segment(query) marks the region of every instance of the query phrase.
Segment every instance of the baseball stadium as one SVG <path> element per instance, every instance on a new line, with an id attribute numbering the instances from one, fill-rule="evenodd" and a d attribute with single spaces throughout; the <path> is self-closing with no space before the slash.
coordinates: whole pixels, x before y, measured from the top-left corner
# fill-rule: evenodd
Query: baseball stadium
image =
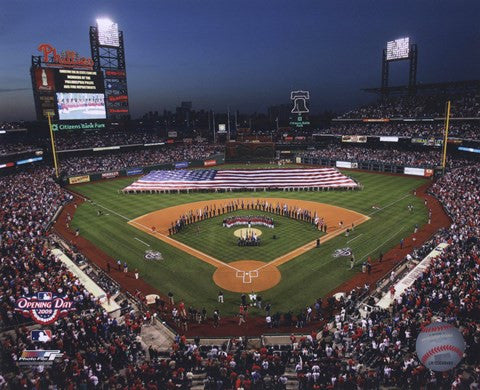
<path id="1" fill-rule="evenodd" d="M 367 11 L 353 2 L 321 6 L 308 0 L 295 20 L 290 16 L 302 6 L 282 1 L 279 10 L 262 3 L 240 4 L 211 1 L 215 14 L 188 0 L 161 6 L 147 1 L 85 5 L 73 16 L 78 3 L 50 1 L 62 37 L 54 26 L 44 29 L 37 43 L 14 23 L 5 21 L 6 35 L 17 35 L 21 54 L 6 60 L 0 95 L 0 343 L 0 389 L 188 389 L 225 390 L 302 389 L 475 389 L 480 387 L 480 90 L 478 46 L 480 35 L 469 30 L 467 22 L 480 8 L 472 1 L 457 7 L 436 3 L 438 19 L 461 18 L 465 23 L 447 24 L 444 42 L 431 43 L 435 25 L 421 22 L 431 16 L 429 4 L 372 5 L 360 29 L 354 20 Z M 6 7 L 5 15 L 21 15 L 32 30 L 42 25 L 34 18 L 41 6 L 12 3 Z M 313 38 L 321 51 L 343 46 L 342 53 L 335 51 L 336 67 L 310 51 Z M 243 23 L 252 10 L 273 15 L 263 22 L 249 20 L 247 32 Z M 451 55 L 466 62 L 441 61 L 447 45 Z M 353 24 L 342 29 L 334 23 L 340 15 Z M 373 17 L 378 13 L 395 12 L 390 22 Z M 235 42 L 238 50 L 234 61 L 225 47 Z M 346 38 L 362 35 L 361 50 Z M 279 50 L 293 57 L 277 62 Z M 151 31 L 164 35 L 160 45 Z M 220 19 L 227 24 L 211 29 Z M 5 51 L 14 43 L 0 43 Z M 77 44 L 79 52 L 66 48 Z"/>

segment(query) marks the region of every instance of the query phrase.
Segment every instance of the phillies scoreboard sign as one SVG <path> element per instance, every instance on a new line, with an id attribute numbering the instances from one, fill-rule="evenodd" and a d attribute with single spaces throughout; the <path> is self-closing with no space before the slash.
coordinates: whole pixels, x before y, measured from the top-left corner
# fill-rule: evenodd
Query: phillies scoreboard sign
<path id="1" fill-rule="evenodd" d="M 42 52 L 42 62 L 48 67 L 70 68 L 83 69 L 93 69 L 94 62 L 91 58 L 81 57 L 76 51 L 70 50 L 63 51 L 59 53 L 57 51 L 52 45 L 43 43 L 38 46 L 38 51 Z"/>

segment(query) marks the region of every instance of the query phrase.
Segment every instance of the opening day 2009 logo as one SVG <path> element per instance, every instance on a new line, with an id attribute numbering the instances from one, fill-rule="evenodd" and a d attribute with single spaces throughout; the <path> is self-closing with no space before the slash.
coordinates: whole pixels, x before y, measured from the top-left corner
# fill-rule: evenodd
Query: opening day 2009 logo
<path id="1" fill-rule="evenodd" d="M 29 318 L 42 325 L 47 325 L 53 323 L 59 318 L 66 316 L 68 312 L 75 309 L 73 305 L 75 302 L 70 301 L 68 297 L 59 296 L 50 292 L 38 292 L 37 294 L 17 299 L 16 304 L 16 311 L 21 312 L 25 317 Z"/>

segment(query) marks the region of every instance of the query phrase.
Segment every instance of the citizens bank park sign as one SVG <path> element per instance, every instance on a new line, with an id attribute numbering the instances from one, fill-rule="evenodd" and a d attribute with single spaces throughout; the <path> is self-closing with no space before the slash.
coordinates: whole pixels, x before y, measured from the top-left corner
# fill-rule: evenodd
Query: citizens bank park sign
<path id="1" fill-rule="evenodd" d="M 106 128 L 106 124 L 102 122 L 82 122 L 80 123 L 56 123 L 52 124 L 52 129 L 53 131 L 64 130 L 91 130 L 104 129 Z"/>
<path id="2" fill-rule="evenodd" d="M 74 302 L 70 301 L 68 297 L 59 296 L 50 292 L 38 292 L 37 294 L 30 296 L 22 297 L 16 300 L 16 306 L 15 310 L 21 313 L 26 317 L 32 319 L 36 322 L 42 325 L 47 325 L 53 323 L 59 318 L 67 316 L 69 311 L 76 310 L 73 306 Z"/>

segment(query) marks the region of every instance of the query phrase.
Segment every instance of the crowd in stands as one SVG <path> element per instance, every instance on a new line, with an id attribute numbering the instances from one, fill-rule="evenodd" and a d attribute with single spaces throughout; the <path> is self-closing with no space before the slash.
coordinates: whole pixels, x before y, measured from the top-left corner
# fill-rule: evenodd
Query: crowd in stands
<path id="1" fill-rule="evenodd" d="M 339 122 L 333 122 L 329 128 L 323 129 L 317 132 L 323 134 L 346 135 L 392 136 L 406 137 L 413 138 L 430 138 L 443 139 L 444 131 L 444 126 L 443 122 L 432 123 L 430 122 L 411 122 L 407 123 L 403 122 L 373 123 Z M 476 140 L 480 139 L 480 121 L 477 123 L 451 122 L 449 126 L 449 139 L 451 137 Z"/>
<path id="2" fill-rule="evenodd" d="M 219 152 L 222 150 L 221 146 L 217 146 L 208 144 L 194 144 L 190 145 L 170 145 L 153 149 L 146 149 L 131 151 L 120 153 L 112 153 L 95 156 L 80 156 L 65 157 L 60 159 L 61 173 L 68 175 L 96 172 L 103 172 L 117 170 L 132 167 L 138 167 L 162 164 L 181 161 L 201 160 Z"/>
<path id="3" fill-rule="evenodd" d="M 340 118 L 430 118 L 443 117 L 445 114 L 445 104 L 447 100 L 451 99 L 451 117 L 458 118 L 466 117 L 470 118 L 475 117 L 480 117 L 480 95 L 476 93 L 467 93 L 460 95 L 447 97 L 442 95 L 424 95 L 393 97 L 386 98 L 350 111 L 340 116 Z"/>
<path id="4" fill-rule="evenodd" d="M 40 150 L 42 149 L 41 147 L 36 145 L 30 144 L 26 144 L 22 142 L 18 142 L 20 143 L 6 143 L 0 144 L 0 156 L 5 155 L 15 154 Z M 1 142 L 1 137 L 0 140 Z"/>
<path id="5" fill-rule="evenodd" d="M 0 130 L 10 130 L 21 129 L 25 128 L 25 124 L 22 122 L 12 122 L 2 121 L 4 122 L 0 122 Z"/>
<path id="6" fill-rule="evenodd" d="M 301 389 L 330 388 L 370 388 L 387 387 L 404 388 L 479 389 L 480 359 L 480 330 L 479 326 L 480 314 L 480 278 L 478 270 L 480 266 L 480 222 L 477 217 L 480 210 L 480 165 L 454 169 L 441 179 L 430 190 L 443 204 L 453 221 L 450 228 L 441 230 L 428 245 L 428 251 L 441 242 L 448 242 L 449 246 L 441 255 L 432 260 L 431 264 L 415 282 L 396 299 L 388 310 L 375 310 L 363 316 L 345 306 L 335 316 L 332 330 L 324 329 L 319 342 L 315 337 L 303 338 L 296 348 L 298 352 L 296 369 Z M 427 369 L 418 362 L 414 355 L 416 338 L 423 326 L 436 321 L 448 322 L 461 330 L 467 345 L 463 365 L 447 373 L 435 373 Z M 369 303 L 374 306 L 375 300 L 370 296 Z"/>
<path id="7" fill-rule="evenodd" d="M 107 315 L 96 300 L 52 253 L 45 230 L 58 208 L 70 200 L 71 196 L 52 180 L 50 168 L 38 168 L 3 177 L 0 181 L 0 252 L 2 280 L 0 286 L 0 323 L 2 330 L 15 325 L 15 333 L 3 333 L 1 340 L 1 367 L 0 384 L 1 388 L 17 389 L 82 388 L 99 388 L 98 383 L 105 383 L 107 388 L 114 388 L 118 385 L 124 388 L 127 379 L 118 373 L 144 356 L 138 337 L 143 320 L 132 311 L 126 315 L 121 324 Z M 51 326 L 53 339 L 44 343 L 33 341 L 27 328 L 28 320 L 15 311 L 15 301 L 22 296 L 33 294 L 42 291 L 48 291 L 67 297 L 74 302 L 75 310 L 68 316 L 58 320 Z M 52 367 L 42 366 L 32 369 L 19 368 L 17 361 L 23 351 L 40 348 L 64 351 L 64 358 Z"/>
<path id="8" fill-rule="evenodd" d="M 100 269 L 92 265 L 83 254 L 79 252 L 77 248 L 72 244 L 68 245 L 56 235 L 53 234 L 49 236 L 49 242 L 51 247 L 60 249 L 63 253 L 79 267 L 80 267 L 85 274 L 91 279 L 104 291 L 111 296 L 114 296 L 120 292 L 120 285 Z"/>
<path id="9" fill-rule="evenodd" d="M 45 146 L 43 141 L 35 135 L 30 135 L 25 131 L 11 132 L 7 132 L 4 134 L 2 134 L 0 124 L 0 156 L 25 152 L 29 152 L 33 151 L 42 150 Z"/>
<path id="10" fill-rule="evenodd" d="M 336 160 L 358 162 L 374 162 L 401 165 L 415 167 L 431 167 L 439 165 L 441 157 L 440 150 L 410 151 L 406 151 L 394 149 L 377 149 L 363 148 L 352 146 L 347 146 L 331 145 L 323 149 L 319 149 L 303 153 L 304 157 L 322 158 Z"/>
<path id="11" fill-rule="evenodd" d="M 74 132 L 70 132 L 58 133 L 55 138 L 57 150 L 70 150 L 87 148 L 100 147 L 123 145 L 146 144 L 164 142 L 166 138 L 154 132 L 136 130 L 128 131 L 104 131 Z"/>
<path id="12" fill-rule="evenodd" d="M 370 162 L 388 164 L 393 164 L 402 166 L 430 168 L 441 165 L 441 153 L 440 149 L 430 150 L 402 150 L 389 148 L 381 149 L 362 148 L 358 146 L 334 145 L 329 145 L 321 149 L 311 150 L 301 153 L 301 156 L 306 157 L 328 159 L 340 161 L 363 162 Z M 472 164 L 470 160 L 448 158 L 447 163 L 449 167 L 455 167 Z"/>
<path id="13" fill-rule="evenodd" d="M 119 321 L 108 316 L 82 285 L 52 254 L 47 244 L 45 229 L 58 208 L 72 198 L 54 182 L 49 168 L 38 168 L 3 177 L 0 181 L 0 252 L 2 279 L 0 286 L 0 319 L 2 327 L 20 325 L 14 332 L 2 334 L 0 385 L 13 389 L 83 388 L 88 389 L 170 389 L 191 387 L 193 373 L 205 373 L 205 389 L 285 389 L 288 381 L 285 371 L 287 367 L 294 367 L 300 389 L 366 389 L 384 387 L 404 388 L 475 389 L 479 387 L 480 351 L 480 239 L 480 164 L 453 169 L 431 187 L 430 192 L 439 199 L 452 220 L 451 226 L 438 232 L 426 246 L 429 250 L 444 241 L 449 244 L 446 250 L 432 261 L 419 278 L 385 310 L 379 309 L 361 315 L 359 307 L 369 286 L 356 289 L 338 301 L 331 297 L 325 305 L 320 299 L 297 313 L 279 313 L 257 296 L 252 304 L 265 311 L 265 330 L 285 325 L 301 328 L 316 321 L 321 329 L 304 337 L 291 336 L 291 346 L 283 349 L 269 347 L 249 348 L 241 341 L 235 341 L 233 349 L 200 346 L 199 340 L 188 344 L 184 336 L 177 336 L 168 356 L 163 356 L 150 347 L 148 356 L 142 347 L 140 333 L 145 319 L 132 310 Z M 457 368 L 446 373 L 435 373 L 422 366 L 414 354 L 416 337 L 424 326 L 435 321 L 449 322 L 461 330 L 467 345 L 464 358 Z M 39 291 L 51 291 L 67 296 L 75 302 L 76 311 L 52 325 L 53 339 L 43 344 L 32 341 L 23 318 L 13 310 L 16 298 Z M 27 370 L 19 368 L 16 363 L 24 349 L 59 349 L 66 355 L 51 367 L 41 366 Z M 192 321 L 212 319 L 222 326 L 218 313 L 208 317 L 205 310 L 187 309 L 182 302 L 176 306 L 164 303 L 155 306 L 164 315 L 172 316 L 179 329 Z M 249 305 L 244 294 L 240 303 L 244 315 Z M 371 295 L 366 301 L 371 306 L 375 306 L 375 298 Z"/>

